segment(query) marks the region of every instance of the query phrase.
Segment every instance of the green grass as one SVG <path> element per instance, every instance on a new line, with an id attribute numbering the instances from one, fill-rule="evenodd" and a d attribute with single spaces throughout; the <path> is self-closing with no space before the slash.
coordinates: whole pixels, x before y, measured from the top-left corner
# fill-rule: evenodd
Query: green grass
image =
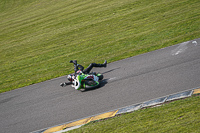
<path id="1" fill-rule="evenodd" d="M 199 133 L 200 131 L 200 96 L 195 96 L 182 100 L 174 101 L 170 103 L 164 104 L 162 106 L 153 108 L 149 108 L 140 110 L 130 113 L 117 116 L 116 117 L 105 120 L 101 120 L 93 122 L 92 122 L 77 129 L 69 131 L 69 133 L 148 133 Z"/>
<path id="2" fill-rule="evenodd" d="M 67 62 L 72 59 L 77 59 L 79 63 L 86 66 L 93 62 L 101 63 L 106 59 L 111 62 L 165 47 L 200 37 L 200 0 L 100 0 L 37 0 L 1 0 L 0 3 L 0 64 L 0 92 L 4 92 L 64 75 L 73 71 L 73 66 Z"/>

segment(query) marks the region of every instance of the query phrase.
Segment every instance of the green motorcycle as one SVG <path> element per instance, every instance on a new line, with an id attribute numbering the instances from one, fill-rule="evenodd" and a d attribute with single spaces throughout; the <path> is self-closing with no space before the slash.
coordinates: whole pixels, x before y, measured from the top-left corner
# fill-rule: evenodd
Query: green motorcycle
<path id="1" fill-rule="evenodd" d="M 60 86 L 64 87 L 65 86 L 70 85 L 77 90 L 83 89 L 87 90 L 85 89 L 91 89 L 96 88 L 100 86 L 100 82 L 103 78 L 103 75 L 99 73 L 95 73 L 95 72 L 89 74 L 85 74 L 80 71 L 81 72 L 77 72 L 79 73 L 75 75 L 76 74 L 69 74 L 67 77 L 67 78 L 70 82 L 61 83 Z"/>
<path id="2" fill-rule="evenodd" d="M 61 83 L 60 86 L 65 87 L 63 86 L 69 85 L 73 85 L 71 86 L 77 90 L 84 89 L 86 89 L 84 90 L 91 88 L 89 89 L 94 88 L 96 88 L 100 86 L 100 82 L 103 78 L 103 75 L 99 73 L 95 73 L 95 72 L 90 73 L 90 70 L 94 67 L 106 67 L 107 65 L 107 61 L 105 60 L 106 61 L 102 64 L 91 63 L 88 68 L 87 67 L 84 71 L 84 67 L 81 65 L 79 63 L 78 65 L 76 60 L 71 60 L 70 63 L 73 63 L 75 68 L 75 73 L 73 74 L 69 74 L 67 77 L 67 78 L 70 82 Z"/>
<path id="3" fill-rule="evenodd" d="M 82 74 L 75 76 L 71 76 L 75 78 L 73 79 L 72 83 L 72 87 L 76 89 L 77 90 L 83 89 L 87 89 L 96 88 L 100 86 L 100 80 L 104 79 L 103 78 L 103 75 L 99 73 L 98 74 L 94 73 L 87 74 L 81 73 Z"/>

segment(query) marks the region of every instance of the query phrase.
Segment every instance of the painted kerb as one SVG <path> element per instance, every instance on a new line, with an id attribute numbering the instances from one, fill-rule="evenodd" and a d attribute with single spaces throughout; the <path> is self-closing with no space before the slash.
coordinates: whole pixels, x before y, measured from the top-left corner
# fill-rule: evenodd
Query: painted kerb
<path id="1" fill-rule="evenodd" d="M 200 87 L 199 87 L 189 90 L 185 91 L 170 95 L 148 101 L 141 103 L 133 105 L 132 105 L 118 109 L 107 112 L 93 116 L 92 116 L 78 120 L 72 121 L 74 122 L 69 122 L 65 124 L 63 124 L 48 128 L 33 132 L 31 133 L 60 133 L 66 131 L 73 130 L 73 129 L 81 127 L 81 126 L 86 124 L 92 121 L 103 119 L 107 118 L 112 117 L 119 114 L 130 112 L 141 109 L 142 108 L 153 106 L 160 104 L 162 104 L 166 102 L 183 98 L 189 97 L 194 94 L 199 94 L 200 92 Z"/>

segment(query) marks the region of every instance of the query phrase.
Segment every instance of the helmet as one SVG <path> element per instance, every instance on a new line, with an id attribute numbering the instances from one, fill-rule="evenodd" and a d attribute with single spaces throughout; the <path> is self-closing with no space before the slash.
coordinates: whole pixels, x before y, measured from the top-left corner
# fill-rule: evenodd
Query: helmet
<path id="1" fill-rule="evenodd" d="M 67 77 L 68 80 L 72 82 L 73 80 L 74 82 L 74 75 L 73 74 L 69 74 Z"/>

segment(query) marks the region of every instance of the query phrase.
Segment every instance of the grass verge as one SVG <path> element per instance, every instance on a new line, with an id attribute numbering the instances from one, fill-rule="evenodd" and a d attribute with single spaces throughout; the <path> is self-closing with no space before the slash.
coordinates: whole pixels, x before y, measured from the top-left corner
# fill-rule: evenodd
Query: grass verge
<path id="1" fill-rule="evenodd" d="M 126 133 L 134 132 L 142 133 L 146 132 L 161 133 L 167 132 L 176 133 L 180 132 L 183 133 L 189 133 L 187 132 L 194 133 L 199 133 L 200 131 L 200 95 L 195 95 L 191 97 L 181 100 L 170 102 L 158 107 L 150 108 L 143 109 L 130 113 L 119 115 L 115 117 L 104 120 L 95 121 L 83 126 L 80 128 L 73 130 L 69 131 L 69 133 L 89 133 L 93 132 L 98 133 L 117 133 L 121 132 Z"/>
<path id="2" fill-rule="evenodd" d="M 141 0 L 108 0 L 104 1 L 94 0 L 44 0 L 1 0 L 0 3 L 0 64 L 0 93 L 39 82 L 58 77 L 72 72 L 73 68 L 68 62 L 72 59 L 77 59 L 79 63 L 86 67 L 92 62 L 102 63 L 106 59 L 111 62 L 165 47 L 200 37 L 200 15 L 199 11 L 200 7 L 200 0 Z"/>

